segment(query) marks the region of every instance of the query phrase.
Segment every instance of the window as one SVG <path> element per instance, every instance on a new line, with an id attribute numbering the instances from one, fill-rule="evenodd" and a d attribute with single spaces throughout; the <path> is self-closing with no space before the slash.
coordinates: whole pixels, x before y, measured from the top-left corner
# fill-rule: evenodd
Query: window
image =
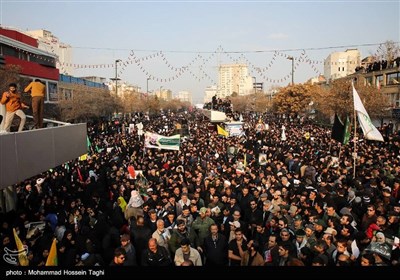
<path id="1" fill-rule="evenodd" d="M 387 74 L 386 78 L 387 84 L 388 85 L 396 85 L 400 83 L 400 72 L 394 72 L 396 73 L 391 73 Z"/>
<path id="2" fill-rule="evenodd" d="M 64 100 L 68 100 L 72 98 L 72 90 L 70 89 L 62 89 L 62 97 Z"/>
<path id="3" fill-rule="evenodd" d="M 383 86 L 383 75 L 379 75 L 375 77 L 375 87 L 379 89 L 379 88 Z"/>
<path id="4" fill-rule="evenodd" d="M 372 77 L 366 77 L 365 80 L 365 86 L 372 86 Z"/>
<path id="5" fill-rule="evenodd" d="M 58 101 L 58 92 L 57 83 L 52 82 L 48 82 L 48 101 L 54 102 Z"/>
<path id="6" fill-rule="evenodd" d="M 12 47 L 4 45 L 2 45 L 2 54 L 6 56 L 18 57 L 16 56 L 18 55 L 16 49 Z"/>

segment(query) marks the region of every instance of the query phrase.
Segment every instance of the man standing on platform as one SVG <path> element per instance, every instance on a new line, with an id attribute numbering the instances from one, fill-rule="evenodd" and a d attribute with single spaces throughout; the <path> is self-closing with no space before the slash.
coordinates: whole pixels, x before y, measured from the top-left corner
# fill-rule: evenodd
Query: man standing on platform
<path id="1" fill-rule="evenodd" d="M 44 83 L 39 79 L 36 79 L 30 83 L 25 89 L 24 92 L 31 92 L 32 100 L 32 107 L 34 123 L 34 129 L 43 128 L 44 103 L 44 100 L 46 91 L 46 87 Z"/>

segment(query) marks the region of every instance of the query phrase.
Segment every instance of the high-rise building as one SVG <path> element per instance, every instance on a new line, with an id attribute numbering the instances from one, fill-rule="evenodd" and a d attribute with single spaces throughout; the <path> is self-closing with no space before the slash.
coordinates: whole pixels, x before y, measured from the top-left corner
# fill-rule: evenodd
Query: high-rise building
<path id="1" fill-rule="evenodd" d="M 72 48 L 70 45 L 60 42 L 58 38 L 49 31 L 41 29 L 42 30 L 22 31 L 26 34 L 38 40 L 38 48 L 54 54 L 58 57 L 58 60 L 56 66 L 59 70 L 61 74 L 73 75 L 74 70 L 72 62 Z"/>
<path id="2" fill-rule="evenodd" d="M 332 53 L 325 59 L 324 64 L 324 75 L 327 81 L 332 81 L 336 79 L 341 78 L 354 73 L 357 66 L 360 66 L 361 62 L 361 55 L 358 49 L 349 49 L 344 52 L 336 52 Z"/>
<path id="3" fill-rule="evenodd" d="M 156 92 L 156 96 L 160 99 L 167 101 L 173 100 L 172 99 L 172 92 L 171 90 L 163 89 L 160 88 L 160 90 Z"/>
<path id="4" fill-rule="evenodd" d="M 182 102 L 187 102 L 192 103 L 192 94 L 188 91 L 179 91 L 176 97 L 176 98 Z"/>
<path id="5" fill-rule="evenodd" d="M 217 97 L 221 98 L 225 98 L 231 96 L 234 92 L 238 95 L 247 95 L 252 93 L 253 89 L 253 83 L 252 78 L 249 74 L 248 67 L 246 64 L 229 64 L 225 65 L 220 65 L 218 72 L 218 80 Z"/>

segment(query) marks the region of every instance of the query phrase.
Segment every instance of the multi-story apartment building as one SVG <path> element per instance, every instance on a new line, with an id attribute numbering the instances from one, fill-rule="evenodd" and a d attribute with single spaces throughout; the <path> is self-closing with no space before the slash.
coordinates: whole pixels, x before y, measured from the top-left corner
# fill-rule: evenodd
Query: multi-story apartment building
<path id="1" fill-rule="evenodd" d="M 23 31 L 25 34 L 34 38 L 37 39 L 39 49 L 44 50 L 57 56 L 58 60 L 57 61 L 56 66 L 59 70 L 61 74 L 72 75 L 74 74 L 74 70 L 72 62 L 72 48 L 70 45 L 63 43 L 55 36 L 49 31 L 41 29 L 42 30 Z"/>
<path id="2" fill-rule="evenodd" d="M 172 92 L 171 90 L 163 89 L 160 88 L 160 90 L 156 92 L 156 96 L 160 99 L 167 101 L 171 101 L 172 99 Z"/>
<path id="3" fill-rule="evenodd" d="M 188 91 L 179 91 L 177 95 L 176 94 L 176 98 L 182 102 L 187 102 L 192 103 L 192 94 Z"/>
<path id="4" fill-rule="evenodd" d="M 324 64 L 324 75 L 327 81 L 332 81 L 339 78 L 345 77 L 355 72 L 356 67 L 360 66 L 361 62 L 361 55 L 358 49 L 349 49 L 343 52 L 336 52 L 332 53 L 325 59 Z"/>
<path id="5" fill-rule="evenodd" d="M 218 78 L 217 97 L 221 98 L 225 98 L 232 95 L 235 91 L 239 95 L 247 95 L 252 93 L 253 89 L 253 78 L 249 75 L 248 66 L 245 64 L 228 64 L 226 65 L 220 65 L 218 71 Z"/>

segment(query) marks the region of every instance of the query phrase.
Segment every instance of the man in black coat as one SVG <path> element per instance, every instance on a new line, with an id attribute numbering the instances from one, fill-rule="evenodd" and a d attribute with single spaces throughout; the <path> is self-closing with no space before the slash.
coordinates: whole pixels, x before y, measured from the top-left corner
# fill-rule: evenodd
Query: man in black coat
<path id="1" fill-rule="evenodd" d="M 226 266 L 228 263 L 228 245 L 226 237 L 222 234 L 218 232 L 218 225 L 214 224 L 210 226 L 210 233 L 204 240 L 203 246 L 205 259 L 205 266 Z"/>

